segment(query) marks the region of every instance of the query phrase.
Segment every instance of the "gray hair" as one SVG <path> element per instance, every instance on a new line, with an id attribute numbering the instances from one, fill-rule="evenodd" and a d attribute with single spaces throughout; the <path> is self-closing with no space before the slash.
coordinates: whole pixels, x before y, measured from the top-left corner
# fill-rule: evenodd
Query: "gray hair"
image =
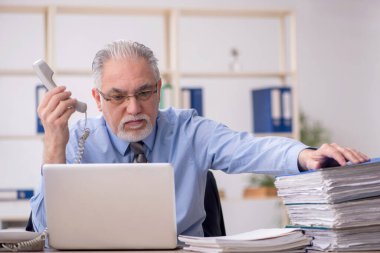
<path id="1" fill-rule="evenodd" d="M 151 67 L 155 77 L 157 83 L 160 79 L 160 73 L 157 64 L 158 60 L 154 55 L 152 50 L 144 45 L 137 42 L 120 40 L 107 44 L 104 48 L 97 52 L 95 56 L 93 61 L 92 66 L 93 75 L 96 87 L 100 88 L 104 65 L 108 60 L 112 59 L 116 60 L 136 58 L 142 58 L 146 60 Z"/>

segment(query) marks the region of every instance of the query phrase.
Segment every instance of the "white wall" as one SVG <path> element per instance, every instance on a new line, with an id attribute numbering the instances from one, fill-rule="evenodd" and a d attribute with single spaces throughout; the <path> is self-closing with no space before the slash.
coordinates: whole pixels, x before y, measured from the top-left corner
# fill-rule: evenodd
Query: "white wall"
<path id="1" fill-rule="evenodd" d="M 380 136 L 379 132 L 380 122 L 378 115 L 380 107 L 380 101 L 378 97 L 380 93 L 380 11 L 380 1 L 336 1 L 304 1 L 298 6 L 299 26 L 298 34 L 299 56 L 299 71 L 300 103 L 305 112 L 312 117 L 321 121 L 331 132 L 333 140 L 345 146 L 351 146 L 364 151 L 372 156 L 380 156 Z"/>

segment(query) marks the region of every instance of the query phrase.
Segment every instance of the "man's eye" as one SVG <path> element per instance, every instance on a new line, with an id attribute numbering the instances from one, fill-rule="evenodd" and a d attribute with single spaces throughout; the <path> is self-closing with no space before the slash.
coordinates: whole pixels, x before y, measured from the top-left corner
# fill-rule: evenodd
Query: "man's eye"
<path id="1" fill-rule="evenodd" d="M 120 101 L 124 99 L 126 97 L 122 95 L 112 95 L 114 96 L 110 96 L 110 98 L 116 101 Z"/>
<path id="2" fill-rule="evenodd" d="M 151 92 L 152 91 L 143 91 L 139 93 L 138 92 L 138 96 L 144 98 L 150 96 Z"/>

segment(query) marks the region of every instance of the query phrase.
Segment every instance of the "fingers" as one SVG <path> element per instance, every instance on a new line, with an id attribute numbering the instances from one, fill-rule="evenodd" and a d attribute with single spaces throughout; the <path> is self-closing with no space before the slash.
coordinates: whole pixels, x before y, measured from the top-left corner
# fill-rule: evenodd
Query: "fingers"
<path id="1" fill-rule="evenodd" d="M 365 162 L 369 160 L 369 157 L 362 153 L 354 149 L 342 147 L 335 143 L 331 143 L 333 144 L 324 144 L 317 150 L 318 152 L 319 153 L 327 158 L 331 158 L 335 160 L 338 164 L 342 166 L 346 165 L 347 161 L 349 161 L 355 164 Z"/>
<path id="2" fill-rule="evenodd" d="M 45 136 L 51 136 L 52 139 L 59 143 L 65 143 L 67 138 L 68 138 L 67 134 L 62 134 L 68 132 L 68 121 L 70 117 L 75 111 L 75 105 L 77 101 L 71 97 L 71 92 L 66 90 L 66 88 L 62 86 L 59 86 L 47 92 L 43 99 L 38 107 L 37 112 L 40 118 L 45 130 Z"/>
<path id="3" fill-rule="evenodd" d="M 63 86 L 59 86 L 53 89 L 48 91 L 43 98 L 39 105 L 39 108 L 45 108 L 53 96 L 62 92 L 67 88 Z"/>
<path id="4" fill-rule="evenodd" d="M 67 125 L 68 120 L 71 115 L 75 112 L 75 106 L 76 100 L 71 98 L 62 101 L 61 100 L 54 110 L 49 113 L 45 119 L 45 122 L 52 125 L 57 127 L 63 124 L 63 125 Z"/>
<path id="5" fill-rule="evenodd" d="M 40 118 L 45 128 L 53 127 L 57 127 L 67 125 L 67 121 L 73 112 L 74 114 L 76 101 L 77 100 L 70 98 L 71 92 L 66 90 L 66 88 L 62 86 L 59 86 L 47 92 L 40 104 L 37 111 Z"/>
<path id="6" fill-rule="evenodd" d="M 337 145 L 333 143 L 334 144 L 324 144 L 317 150 L 318 154 L 322 155 L 323 158 L 326 158 L 324 159 L 320 159 L 322 160 L 328 161 L 327 157 L 328 158 L 331 158 L 335 160 L 338 164 L 342 166 L 346 165 L 346 159 L 344 155 L 342 154 L 341 150 L 338 149 Z"/>
<path id="7" fill-rule="evenodd" d="M 330 144 L 334 147 L 345 157 L 345 159 L 355 164 L 365 162 L 369 160 L 369 157 L 368 157 L 362 153 L 351 148 L 344 148 L 334 143 L 332 144 Z"/>

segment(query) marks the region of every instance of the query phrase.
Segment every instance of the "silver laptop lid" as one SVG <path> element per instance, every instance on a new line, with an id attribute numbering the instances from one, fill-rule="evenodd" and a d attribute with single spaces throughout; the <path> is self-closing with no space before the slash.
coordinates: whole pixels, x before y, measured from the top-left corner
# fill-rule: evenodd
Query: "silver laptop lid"
<path id="1" fill-rule="evenodd" d="M 146 163 L 144 164 L 45 164 L 43 169 L 45 184 L 45 203 L 50 246 L 57 249 L 163 249 L 175 248 L 177 244 L 175 209 L 174 177 L 173 169 L 170 164 Z"/>

